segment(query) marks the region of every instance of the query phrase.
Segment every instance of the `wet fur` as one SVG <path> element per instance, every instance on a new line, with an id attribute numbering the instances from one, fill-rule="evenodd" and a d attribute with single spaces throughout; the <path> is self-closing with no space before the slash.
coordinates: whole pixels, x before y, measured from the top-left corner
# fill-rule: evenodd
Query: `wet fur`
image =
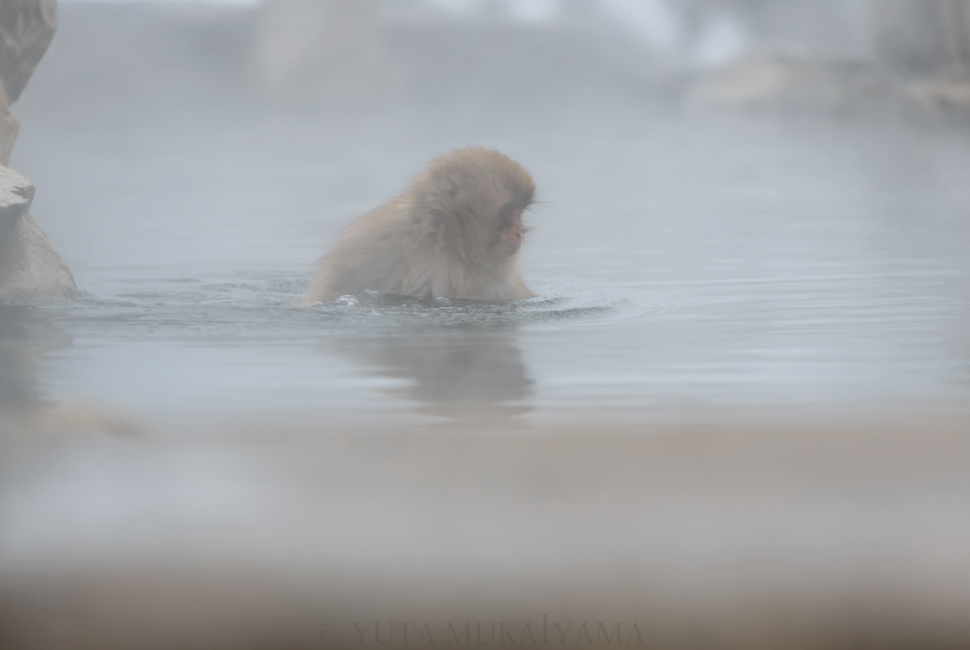
<path id="1" fill-rule="evenodd" d="M 500 152 L 469 147 L 438 158 L 421 173 L 408 191 L 355 220 L 343 231 L 333 249 L 321 259 L 319 272 L 303 304 L 332 300 L 344 294 L 358 294 L 366 290 L 426 298 L 440 297 L 476 300 L 507 300 L 534 297 L 521 278 L 517 254 L 507 259 L 495 253 L 501 227 L 501 210 L 511 203 L 524 209 L 532 202 L 535 188 L 530 173 Z"/>

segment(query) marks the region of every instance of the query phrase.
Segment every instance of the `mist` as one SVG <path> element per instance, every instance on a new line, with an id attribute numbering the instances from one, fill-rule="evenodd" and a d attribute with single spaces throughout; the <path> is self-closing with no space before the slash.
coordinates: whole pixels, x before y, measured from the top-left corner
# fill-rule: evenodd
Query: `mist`
<path id="1" fill-rule="evenodd" d="M 57 32 L 10 112 L 21 122 L 8 164 L 37 187 L 29 211 L 71 272 L 78 293 L 70 300 L 10 298 L 0 278 L 0 646 L 14 648 L 195 648 L 538 644 L 672 647 L 964 647 L 967 639 L 970 348 L 970 4 L 963 0 L 267 0 L 261 3 L 74 2 L 57 5 Z M 497 149 L 530 170 L 538 189 L 520 262 L 533 299 L 496 303 L 366 294 L 300 307 L 317 263 L 350 221 L 402 193 L 435 157 L 469 145 Z"/>

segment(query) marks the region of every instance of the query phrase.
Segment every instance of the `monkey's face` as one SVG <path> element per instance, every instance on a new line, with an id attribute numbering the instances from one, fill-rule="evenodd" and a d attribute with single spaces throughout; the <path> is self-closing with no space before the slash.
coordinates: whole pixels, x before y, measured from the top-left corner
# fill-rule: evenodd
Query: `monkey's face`
<path id="1" fill-rule="evenodd" d="M 467 259 L 502 261 L 511 259 L 517 254 L 523 242 L 525 229 L 522 223 L 522 214 L 531 196 L 518 196 L 504 187 L 468 185 L 457 189 L 454 202 L 453 222 L 460 225 L 456 230 L 462 233 L 462 248 Z"/>
<path id="2" fill-rule="evenodd" d="M 523 230 L 521 222 L 522 207 L 510 202 L 505 205 L 500 211 L 499 233 L 497 242 L 494 249 L 497 256 L 504 258 L 511 258 L 516 254 L 521 246 L 523 237 Z"/>
<path id="3" fill-rule="evenodd" d="M 524 231 L 521 221 L 522 212 L 532 203 L 535 189 L 531 176 L 518 164 L 497 152 L 479 148 L 467 148 L 435 160 L 416 180 L 413 191 L 423 209 L 434 216 L 439 239 L 446 241 L 445 246 L 469 263 L 486 263 L 509 260 L 517 254 L 522 244 Z"/>

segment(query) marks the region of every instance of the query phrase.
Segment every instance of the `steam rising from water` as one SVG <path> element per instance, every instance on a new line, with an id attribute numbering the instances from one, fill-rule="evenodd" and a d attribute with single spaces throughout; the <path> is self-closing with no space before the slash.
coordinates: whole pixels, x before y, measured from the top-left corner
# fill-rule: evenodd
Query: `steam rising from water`
<path id="1" fill-rule="evenodd" d="M 746 648 L 773 638 L 812 648 L 842 639 L 849 648 L 888 635 L 922 649 L 966 638 L 968 449 L 965 425 L 970 403 L 970 139 L 965 127 L 913 125 L 884 118 L 686 114 L 680 101 L 695 70 L 772 39 L 798 50 L 859 55 L 845 3 L 448 3 L 390 3 L 268 3 L 264 9 L 63 5 L 59 35 L 16 109 L 24 124 L 12 163 L 39 187 L 32 211 L 72 268 L 86 295 L 69 305 L 0 310 L 0 641 L 15 633 L 45 649 L 66 638 L 78 647 L 239 647 L 264 638 L 303 648 L 324 622 L 353 637 L 352 620 L 523 620 L 548 611 L 574 620 L 639 622 L 661 642 Z M 496 147 L 531 170 L 540 188 L 521 262 L 536 299 L 500 304 L 438 302 L 370 294 L 299 308 L 316 260 L 347 221 L 398 194 L 430 158 L 470 143 Z M 334 30 L 300 17 L 343 8 L 347 38 L 303 51 Z M 122 412 L 139 426 L 118 429 L 99 404 Z"/>

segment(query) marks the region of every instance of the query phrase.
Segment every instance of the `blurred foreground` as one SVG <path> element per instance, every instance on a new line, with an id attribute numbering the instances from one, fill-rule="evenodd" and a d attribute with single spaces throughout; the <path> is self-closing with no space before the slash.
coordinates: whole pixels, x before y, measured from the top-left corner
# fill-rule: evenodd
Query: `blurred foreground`
<path id="1" fill-rule="evenodd" d="M 700 426 L 611 428 L 561 427 L 509 434 L 497 432 L 344 429 L 330 426 L 281 429 L 235 428 L 218 442 L 210 429 L 190 441 L 71 438 L 5 447 L 3 457 L 3 576 L 0 598 L 3 648 L 271 648 L 452 646 L 519 645 L 627 645 L 657 648 L 962 648 L 970 638 L 968 576 L 970 457 L 965 423 L 916 418 L 903 422 L 729 423 Z"/>

